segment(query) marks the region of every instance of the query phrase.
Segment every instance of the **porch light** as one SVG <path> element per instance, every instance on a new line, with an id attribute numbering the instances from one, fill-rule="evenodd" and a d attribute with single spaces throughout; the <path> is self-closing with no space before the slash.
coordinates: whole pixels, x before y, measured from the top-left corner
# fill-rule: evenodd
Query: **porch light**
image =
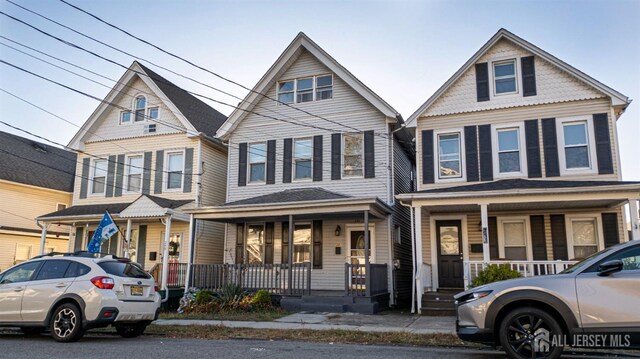
<path id="1" fill-rule="evenodd" d="M 337 225 L 336 229 L 335 230 L 335 236 L 340 236 L 341 234 L 341 229 L 340 225 Z"/>

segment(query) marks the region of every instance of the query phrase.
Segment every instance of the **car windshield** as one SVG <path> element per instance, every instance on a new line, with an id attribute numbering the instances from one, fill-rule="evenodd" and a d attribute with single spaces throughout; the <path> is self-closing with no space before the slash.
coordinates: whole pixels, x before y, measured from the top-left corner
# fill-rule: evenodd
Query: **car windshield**
<path id="1" fill-rule="evenodd" d="M 575 272 L 575 271 L 591 264 L 591 259 L 602 254 L 610 251 L 610 250 L 615 247 L 609 247 L 599 252 L 597 252 L 583 259 L 577 263 L 559 273 L 560 274 L 566 274 Z"/>
<path id="2" fill-rule="evenodd" d="M 152 277 L 141 268 L 137 263 L 129 262 L 109 261 L 97 263 L 103 270 L 109 274 L 121 277 L 143 278 L 148 279 Z"/>

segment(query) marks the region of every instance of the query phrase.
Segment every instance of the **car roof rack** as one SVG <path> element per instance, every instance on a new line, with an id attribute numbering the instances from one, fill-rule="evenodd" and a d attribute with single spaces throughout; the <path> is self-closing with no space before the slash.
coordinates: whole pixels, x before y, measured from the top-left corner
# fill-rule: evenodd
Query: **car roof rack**
<path id="1" fill-rule="evenodd" d="M 85 257 L 83 258 L 105 258 L 110 256 L 116 260 L 122 260 L 127 258 L 120 257 L 110 253 L 106 253 L 100 252 L 94 253 L 86 251 L 77 251 L 73 252 L 52 252 L 45 254 L 39 255 L 30 259 L 35 259 L 47 257 L 60 256 Z"/>

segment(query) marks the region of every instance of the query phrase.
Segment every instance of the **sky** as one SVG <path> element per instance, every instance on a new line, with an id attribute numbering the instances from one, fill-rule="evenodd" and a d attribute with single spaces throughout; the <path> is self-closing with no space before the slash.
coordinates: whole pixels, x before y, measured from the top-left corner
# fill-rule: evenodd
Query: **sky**
<path id="1" fill-rule="evenodd" d="M 423 103 L 489 39 L 501 28 L 505 28 L 631 98 L 636 99 L 618 121 L 623 180 L 640 180 L 640 21 L 640 0 L 609 0 L 563 1 L 553 0 L 519 1 L 271 1 L 66 0 L 142 38 L 248 87 L 253 87 L 297 34 L 303 31 L 364 83 L 407 118 Z M 52 84 L 0 63 L 0 89 L 13 93 L 75 124 L 71 125 L 0 91 L 0 119 L 65 145 L 98 105 L 96 101 Z M 140 43 L 57 0 L 10 0 L 86 34 L 222 90 L 244 98 L 246 91 Z M 123 68 L 67 46 L 0 14 L 0 35 L 86 68 L 112 79 L 117 79 L 125 72 Z M 79 71 L 106 86 L 95 84 L 0 45 L 1 59 L 101 98 L 105 97 L 114 82 Z M 0 10 L 63 39 L 80 45 L 127 67 L 135 59 L 104 47 L 25 11 L 5 0 L 0 0 Z M 206 95 L 230 104 L 237 104 L 237 100 L 160 70 L 156 71 L 185 89 Z M 211 105 L 227 116 L 233 108 L 217 104 Z M 25 135 L 0 123 L 0 130 Z M 0 37 L 0 42 L 31 53 L 5 39 Z M 66 68 L 72 67 L 47 59 Z"/>

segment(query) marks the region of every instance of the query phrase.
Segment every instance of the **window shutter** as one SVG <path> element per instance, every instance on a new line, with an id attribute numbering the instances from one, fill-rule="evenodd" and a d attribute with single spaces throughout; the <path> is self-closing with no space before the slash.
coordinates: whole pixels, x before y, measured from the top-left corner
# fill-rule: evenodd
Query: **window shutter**
<path id="1" fill-rule="evenodd" d="M 291 138 L 286 138 L 288 139 L 284 139 L 283 168 L 283 183 L 291 183 L 292 179 L 292 148 L 293 142 Z"/>
<path id="2" fill-rule="evenodd" d="M 524 97 L 530 96 L 534 96 L 537 94 L 536 89 L 535 66 L 534 56 L 527 57 L 522 57 L 521 60 L 522 73 L 523 93 Z"/>
<path id="3" fill-rule="evenodd" d="M 488 217 L 488 223 L 490 255 L 490 259 L 499 259 L 499 251 L 498 236 L 497 217 Z"/>
<path id="4" fill-rule="evenodd" d="M 374 130 L 364 131 L 364 178 L 375 178 L 375 157 L 374 134 Z"/>
<path id="5" fill-rule="evenodd" d="M 105 197 L 113 197 L 114 191 L 114 184 L 116 164 L 116 160 L 117 156 L 115 155 L 110 155 L 108 158 L 107 174 L 105 190 Z"/>
<path id="6" fill-rule="evenodd" d="M 539 139 L 538 120 L 536 119 L 525 121 L 525 128 L 526 150 L 527 158 L 528 178 L 538 178 L 542 177 L 541 168 L 540 148 Z"/>
<path id="7" fill-rule="evenodd" d="M 313 267 L 315 269 L 322 269 L 323 258 L 322 257 L 322 241 L 323 243 L 322 235 L 323 231 L 322 230 L 322 220 L 314 220 L 313 223 L 313 229 L 312 227 L 313 232 L 312 239 L 313 251 L 312 255 Z"/>
<path id="8" fill-rule="evenodd" d="M 604 113 L 599 114 L 594 114 L 593 119 L 596 147 L 598 170 L 598 174 L 614 174 L 612 159 L 611 143 L 610 139 L 608 115 Z"/>
<path id="9" fill-rule="evenodd" d="M 281 263 L 286 264 L 288 263 L 289 244 L 288 240 L 289 232 L 289 222 L 282 222 L 282 227 L 281 248 Z"/>
<path id="10" fill-rule="evenodd" d="M 568 260 L 567 240 L 566 233 L 565 216 L 556 214 L 557 215 L 550 215 L 551 231 L 552 238 L 553 254 L 554 260 Z"/>
<path id="11" fill-rule="evenodd" d="M 239 145 L 238 180 L 238 187 L 246 186 L 247 180 L 247 143 L 240 143 Z"/>
<path id="12" fill-rule="evenodd" d="M 422 130 L 422 183 L 427 184 L 434 183 L 434 147 L 433 143 L 434 139 L 434 134 L 433 130 Z"/>
<path id="13" fill-rule="evenodd" d="M 318 135 L 313 137 L 313 181 L 322 181 L 323 175 L 323 135 Z"/>
<path id="14" fill-rule="evenodd" d="M 546 177 L 556 177 L 560 175 L 559 166 L 557 142 L 556 126 L 556 122 L 555 118 L 548 118 L 546 119 L 542 119 L 542 131 L 543 137 L 544 157 Z"/>
<path id="15" fill-rule="evenodd" d="M 91 175 L 90 172 L 90 158 L 83 158 L 82 165 L 81 181 L 79 198 L 83 199 L 87 198 L 88 186 L 88 182 Z"/>
<path id="16" fill-rule="evenodd" d="M 123 183 L 125 160 L 125 155 L 123 154 L 117 155 L 116 172 L 114 191 L 114 197 L 118 197 L 122 196 L 123 188 Z"/>
<path id="17" fill-rule="evenodd" d="M 547 260 L 547 256 L 546 239 L 545 232 L 544 215 L 531 215 L 530 218 L 531 230 L 532 244 L 533 260 Z"/>
<path id="18" fill-rule="evenodd" d="M 138 233 L 137 256 L 137 262 L 142 266 L 140 267 L 145 268 L 146 252 L 147 225 L 140 225 L 139 228 Z"/>
<path id="19" fill-rule="evenodd" d="M 342 153 L 341 149 L 342 143 L 342 135 L 339 133 L 333 133 L 331 139 L 332 147 L 331 152 L 332 150 L 331 163 L 331 180 L 341 180 L 341 161 Z"/>
<path id="20" fill-rule="evenodd" d="M 193 166 L 194 158 L 194 148 L 187 148 L 185 151 L 185 155 L 184 159 L 185 163 L 184 170 L 184 178 L 183 193 L 187 193 L 192 191 L 193 173 L 194 165 Z"/>
<path id="21" fill-rule="evenodd" d="M 264 264 L 274 264 L 274 222 L 266 222 L 265 225 L 265 255 Z"/>
<path id="22" fill-rule="evenodd" d="M 618 218 L 617 213 L 602 213 L 603 232 L 604 236 L 604 241 L 605 247 L 609 247 L 620 243 L 619 231 L 618 224 Z"/>
<path id="23" fill-rule="evenodd" d="M 276 149 L 276 140 L 267 140 L 266 169 L 266 184 L 275 184 L 275 171 Z"/>
<path id="24" fill-rule="evenodd" d="M 465 146 L 465 156 L 466 176 L 468 182 L 474 182 L 479 180 L 478 156 L 477 135 L 477 126 L 464 126 Z"/>
<path id="25" fill-rule="evenodd" d="M 479 63 L 475 65 L 476 77 L 477 99 L 478 102 L 487 101 L 490 99 L 489 94 L 489 84 L 488 67 L 488 63 Z"/>
<path id="26" fill-rule="evenodd" d="M 493 180 L 493 165 L 492 150 L 491 129 L 491 125 L 482 125 L 478 126 L 479 136 L 479 146 L 480 168 L 480 176 L 482 181 L 489 181 Z"/>
<path id="27" fill-rule="evenodd" d="M 158 194 L 162 193 L 163 189 L 164 167 L 164 150 L 157 150 L 156 153 L 155 171 L 154 188 L 154 194 Z"/>
<path id="28" fill-rule="evenodd" d="M 152 152 L 144 152 L 143 157 L 143 170 L 142 193 L 145 194 L 150 194 L 151 170 L 152 156 Z"/>
<path id="29" fill-rule="evenodd" d="M 238 264 L 243 264 L 244 262 L 244 224 L 237 224 L 236 227 L 236 242 L 235 259 L 235 263 Z"/>
<path id="30" fill-rule="evenodd" d="M 84 248 L 82 248 L 82 244 L 84 233 L 84 228 L 80 227 L 77 227 L 76 229 L 75 236 L 74 247 L 74 251 L 80 251 Z"/>

